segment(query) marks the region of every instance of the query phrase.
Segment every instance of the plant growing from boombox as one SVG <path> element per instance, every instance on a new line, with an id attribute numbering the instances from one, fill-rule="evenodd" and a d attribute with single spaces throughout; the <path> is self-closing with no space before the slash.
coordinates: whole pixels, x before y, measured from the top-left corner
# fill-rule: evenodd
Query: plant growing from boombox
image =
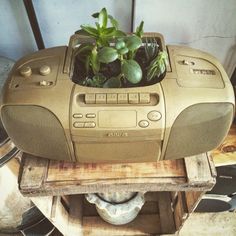
<path id="1" fill-rule="evenodd" d="M 152 84 L 154 80 L 159 78 L 166 71 L 167 53 L 159 50 L 159 46 L 154 37 L 142 42 L 144 21 L 142 21 L 134 33 L 128 35 L 120 30 L 119 30 L 117 21 L 112 16 L 107 14 L 107 10 L 104 8 L 98 13 L 91 15 L 99 21 L 95 23 L 96 27 L 82 25 L 80 30 L 76 31 L 76 34 L 85 35 L 94 39 L 94 43 L 84 43 L 79 46 L 76 51 L 75 68 L 73 77 L 73 81 L 81 85 L 94 87 L 117 88 L 121 87 L 140 86 Z M 108 23 L 110 23 L 111 27 L 108 27 Z"/>

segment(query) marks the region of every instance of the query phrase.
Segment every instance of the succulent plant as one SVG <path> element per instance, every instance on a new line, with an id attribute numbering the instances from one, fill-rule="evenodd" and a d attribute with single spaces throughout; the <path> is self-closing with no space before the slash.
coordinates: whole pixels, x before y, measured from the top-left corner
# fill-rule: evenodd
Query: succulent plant
<path id="1" fill-rule="evenodd" d="M 76 54 L 79 58 L 79 62 L 83 63 L 84 70 L 87 74 L 87 76 L 81 84 L 86 86 L 101 87 L 119 87 L 123 84 L 137 84 L 142 80 L 143 74 L 143 70 L 136 59 L 136 54 L 139 49 L 143 45 L 142 41 L 144 21 L 142 21 L 133 34 L 129 35 L 126 34 L 118 28 L 118 22 L 110 14 L 109 16 L 105 7 L 99 12 L 97 12 L 92 15 L 97 21 L 94 26 L 86 25 L 81 25 L 81 29 L 75 32 L 76 34 L 85 35 L 94 39 L 94 43 L 89 43 L 81 44 L 77 49 Z M 158 54 L 158 45 L 155 39 L 146 40 L 145 47 L 145 52 L 147 61 L 151 61 L 151 65 L 148 67 L 147 80 L 151 80 L 155 76 L 163 72 L 163 62 L 164 54 Z M 103 71 L 107 71 L 112 63 L 115 65 L 118 60 L 120 70 L 118 74 L 109 76 Z"/>

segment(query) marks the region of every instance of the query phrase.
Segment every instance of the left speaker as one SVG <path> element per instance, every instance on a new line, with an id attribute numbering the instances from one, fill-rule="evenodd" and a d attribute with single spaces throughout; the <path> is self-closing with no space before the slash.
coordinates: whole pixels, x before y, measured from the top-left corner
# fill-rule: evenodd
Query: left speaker
<path id="1" fill-rule="evenodd" d="M 25 106 L 21 106 L 7 105 L 2 108 L 2 121 L 5 128 L 9 136 L 18 148 L 25 152 L 36 156 L 45 157 L 50 159 L 61 160 L 71 160 L 70 155 L 68 144 L 66 138 L 63 127 L 55 115 L 48 110 L 39 106 L 29 105 Z"/>

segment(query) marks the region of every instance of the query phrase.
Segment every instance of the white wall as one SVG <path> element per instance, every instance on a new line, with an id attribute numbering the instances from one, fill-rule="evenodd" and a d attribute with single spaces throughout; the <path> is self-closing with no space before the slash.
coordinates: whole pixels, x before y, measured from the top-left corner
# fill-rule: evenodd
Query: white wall
<path id="1" fill-rule="evenodd" d="M 33 35 L 23 3 L 23 1 L 19 0 L 0 0 L 0 56 L 8 57 L 16 60 L 26 54 L 37 50 L 37 48 Z"/>
<path id="2" fill-rule="evenodd" d="M 130 31 L 131 25 L 131 0 L 118 0 L 120 1 L 112 0 L 89 0 L 85 1 L 77 0 L 34 0 L 34 4 L 42 34 L 46 47 L 50 47 L 58 45 L 64 45 L 68 43 L 70 35 L 72 35 L 75 31 L 79 29 L 81 24 L 89 24 L 94 25 L 95 19 L 90 16 L 94 13 L 100 11 L 104 6 L 109 11 L 107 12 L 117 19 L 120 23 L 120 28 L 125 31 Z"/>
<path id="3" fill-rule="evenodd" d="M 163 34 L 167 44 L 182 44 L 207 51 L 217 57 L 221 62 L 225 68 L 230 77 L 236 65 L 236 0 L 144 0 L 136 0 L 135 15 L 135 27 L 143 19 L 145 22 L 145 31 L 155 31 Z M 47 47 L 68 44 L 69 36 L 78 29 L 81 24 L 88 23 L 93 23 L 93 19 L 90 17 L 93 12 L 98 11 L 103 7 L 107 8 L 110 14 L 120 21 L 121 28 L 125 31 L 130 31 L 131 19 L 131 0 L 89 0 L 85 1 L 79 0 L 33 0 L 46 48 Z M 24 7 L 23 0 L 0 0 L 0 55 L 16 59 L 37 49 Z"/>
<path id="4" fill-rule="evenodd" d="M 109 13 L 119 20 L 121 29 L 125 31 L 130 31 L 131 25 L 131 0 L 122 0 L 118 1 L 112 0 L 89 0 L 85 1 L 75 0 L 33 0 L 33 2 L 45 45 L 45 47 L 50 47 L 68 44 L 70 35 L 72 35 L 75 31 L 79 29 L 81 24 L 93 24 L 94 21 L 91 14 L 100 10 L 104 7 L 106 7 Z M 0 0 L 0 56 L 8 57 L 16 60 L 23 56 L 36 50 L 37 48 L 34 38 L 24 6 L 23 0 Z"/>
<path id="5" fill-rule="evenodd" d="M 167 44 L 181 44 L 186 45 L 206 51 L 212 54 L 220 60 L 229 75 L 231 75 L 236 65 L 236 0 L 174 0 L 164 0 L 166 1 L 158 0 L 136 0 L 135 25 L 139 24 L 142 19 L 145 21 L 144 30 L 151 32 L 159 32 L 163 34 Z"/>

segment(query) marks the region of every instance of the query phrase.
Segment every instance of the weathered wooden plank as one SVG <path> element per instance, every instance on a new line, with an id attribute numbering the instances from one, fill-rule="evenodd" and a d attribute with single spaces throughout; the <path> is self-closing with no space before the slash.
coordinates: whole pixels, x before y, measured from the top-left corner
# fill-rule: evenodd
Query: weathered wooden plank
<path id="1" fill-rule="evenodd" d="M 170 184 L 170 181 L 159 181 L 155 180 L 155 182 L 149 183 L 146 182 L 129 184 L 116 183 L 116 180 L 112 183 L 87 185 L 78 185 L 75 183 L 68 186 L 68 182 L 66 182 L 62 185 L 44 186 L 46 188 L 40 188 L 35 190 L 29 189 L 31 188 L 21 190 L 21 193 L 25 196 L 30 197 L 37 196 L 60 195 L 76 194 L 89 193 L 105 192 L 116 191 L 130 191 L 135 192 L 142 191 L 140 192 L 151 191 L 206 191 L 211 189 L 213 185 L 208 183 L 207 185 L 203 183 L 196 186 L 187 184 L 186 179 L 182 179 L 180 183 L 179 178 L 177 182 L 173 180 Z"/>
<path id="2" fill-rule="evenodd" d="M 188 213 L 186 212 L 186 208 L 184 200 L 181 192 L 176 192 L 174 196 L 173 195 L 173 200 L 171 200 L 175 203 L 173 205 L 174 217 L 176 229 L 178 230 L 182 227 L 183 223 L 187 218 L 188 217 Z"/>
<path id="3" fill-rule="evenodd" d="M 197 191 L 187 191 L 189 192 L 184 192 L 185 196 L 185 199 L 187 207 L 188 213 L 192 213 L 198 204 L 202 197 L 204 193 L 205 192 Z"/>
<path id="4" fill-rule="evenodd" d="M 207 153 L 202 153 L 204 154 L 197 155 L 193 157 L 188 157 L 184 158 L 187 175 L 188 180 L 189 184 L 194 185 L 205 182 L 213 181 L 213 177 L 212 177 L 210 168 L 207 155 L 205 154 Z"/>
<path id="5" fill-rule="evenodd" d="M 158 195 L 158 201 L 160 220 L 161 230 L 162 234 L 170 233 L 174 233 L 176 230 L 173 214 L 172 208 L 172 204 L 170 192 L 159 192 Z"/>
<path id="6" fill-rule="evenodd" d="M 35 189 L 39 188 L 42 184 L 45 178 L 46 172 L 47 174 L 48 160 L 46 159 L 41 158 L 41 159 L 28 154 L 24 153 L 22 158 L 22 162 L 23 168 L 21 168 L 22 174 L 21 172 L 20 179 L 20 189 L 30 187 L 31 189 Z"/>
<path id="7" fill-rule="evenodd" d="M 78 181 L 87 180 L 100 180 L 124 178 L 129 178 L 162 177 L 182 177 L 186 175 L 185 170 L 183 167 L 183 160 L 182 159 L 178 160 L 170 160 L 155 162 L 138 163 L 108 164 L 86 164 L 66 162 L 60 161 L 61 162 L 51 161 L 50 162 L 46 181 L 73 181 L 80 180 Z"/>

